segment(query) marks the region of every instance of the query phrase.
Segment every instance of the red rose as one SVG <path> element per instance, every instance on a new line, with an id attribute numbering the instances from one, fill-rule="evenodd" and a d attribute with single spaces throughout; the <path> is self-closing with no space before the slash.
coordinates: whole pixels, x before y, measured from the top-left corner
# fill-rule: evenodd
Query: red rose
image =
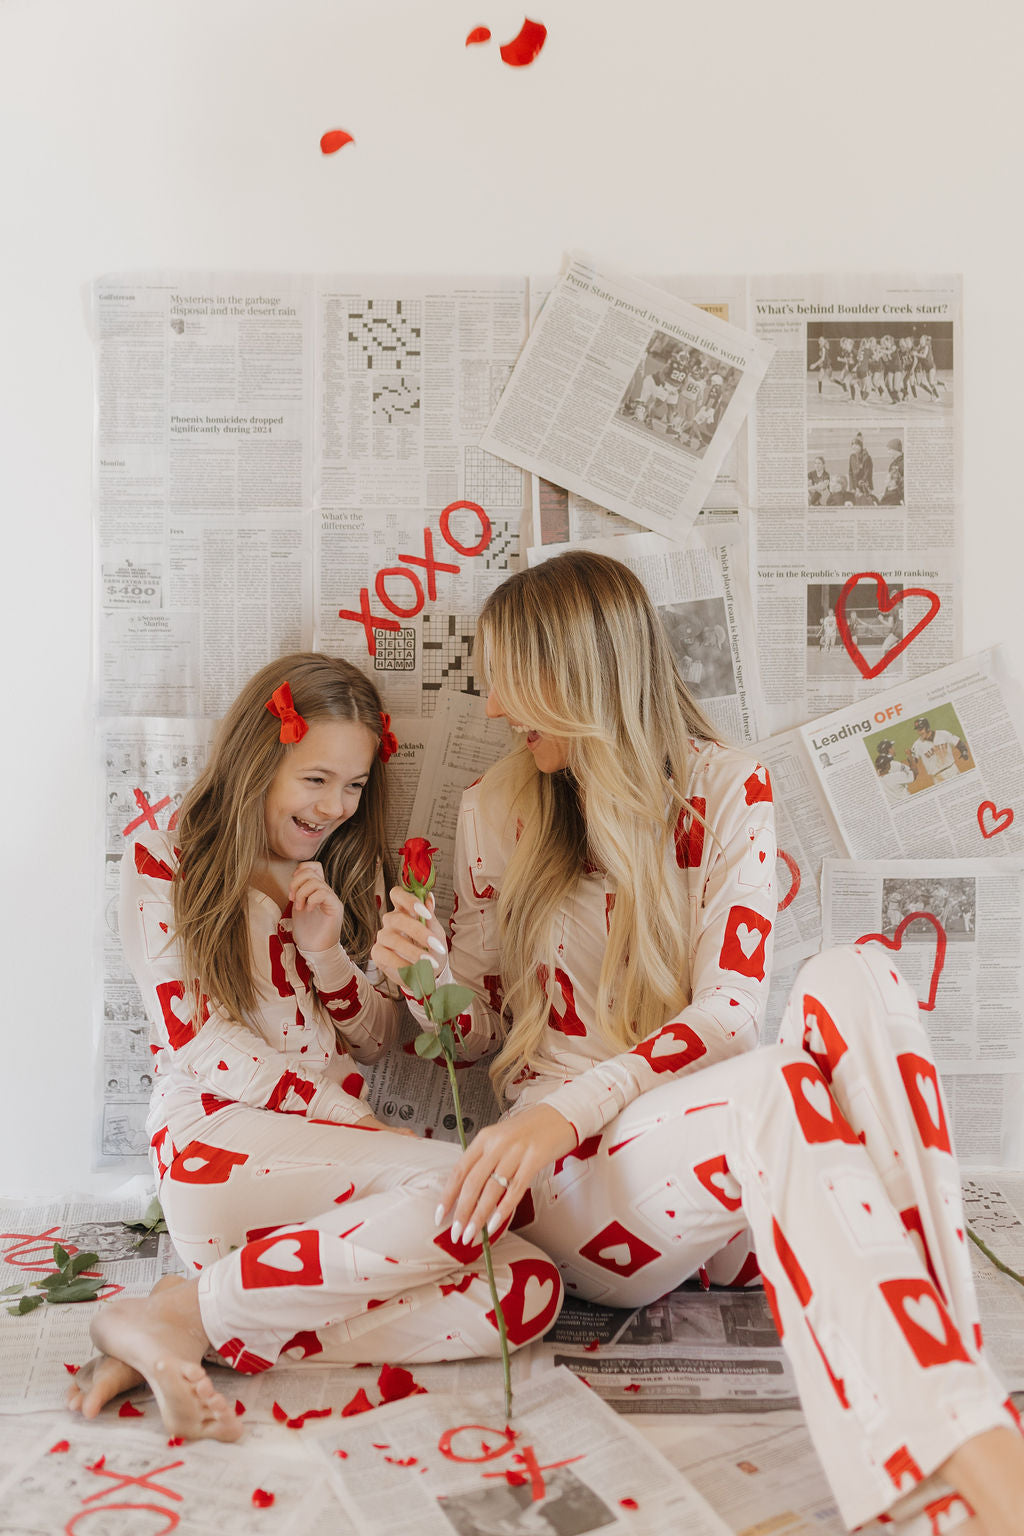
<path id="1" fill-rule="evenodd" d="M 432 864 L 432 855 L 437 852 L 437 848 L 431 847 L 427 839 L 420 837 L 415 837 L 407 840 L 401 851 L 402 859 L 402 882 L 405 887 L 419 895 L 423 895 L 433 887 L 435 876 Z"/>

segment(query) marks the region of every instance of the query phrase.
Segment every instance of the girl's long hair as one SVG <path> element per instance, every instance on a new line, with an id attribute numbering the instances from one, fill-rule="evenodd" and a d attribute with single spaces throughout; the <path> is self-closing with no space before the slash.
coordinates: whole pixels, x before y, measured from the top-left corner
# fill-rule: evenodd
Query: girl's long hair
<path id="1" fill-rule="evenodd" d="M 360 723 L 379 741 L 382 730 L 380 698 L 372 682 L 349 662 L 316 653 L 295 653 L 267 665 L 247 683 L 222 720 L 205 770 L 183 800 L 176 835 L 181 854 L 172 890 L 175 936 L 180 947 L 184 976 L 194 980 L 197 1005 L 203 996 L 237 1022 L 249 1022 L 257 1008 L 247 910 L 249 888 L 256 865 L 269 856 L 264 814 L 265 794 L 291 748 L 279 741 L 281 722 L 265 707 L 273 692 L 287 680 L 296 710 L 309 723 L 325 719 Z M 345 904 L 341 942 L 354 963 L 364 966 L 379 924 L 374 885 L 382 862 L 387 886 L 392 882 L 385 830 L 386 786 L 383 764 L 375 753 L 357 813 L 341 824 L 317 852 L 328 882 Z"/>
<path id="2" fill-rule="evenodd" d="M 597 994 L 597 1030 L 614 1049 L 624 1049 L 644 1038 L 684 1005 L 690 919 L 682 883 L 664 878 L 678 818 L 690 805 L 684 796 L 693 752 L 689 738 L 715 740 L 717 733 L 687 690 L 677 671 L 660 619 L 640 581 L 620 562 L 578 549 L 513 575 L 488 597 L 476 630 L 492 688 L 509 719 L 568 741 L 568 765 L 561 773 L 539 773 L 525 744 L 487 772 L 481 790 L 483 811 L 508 835 L 508 810 L 523 825 L 503 876 L 498 899 L 507 1038 L 490 1071 L 499 1095 L 524 1067 L 535 1066 L 555 987 L 554 917 L 589 864 L 604 870 L 616 886 Z"/>

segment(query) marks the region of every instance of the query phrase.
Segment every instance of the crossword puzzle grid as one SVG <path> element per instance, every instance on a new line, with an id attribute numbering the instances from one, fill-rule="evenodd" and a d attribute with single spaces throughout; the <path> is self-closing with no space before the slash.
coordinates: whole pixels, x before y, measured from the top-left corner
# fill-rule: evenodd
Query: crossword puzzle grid
<path id="1" fill-rule="evenodd" d="M 349 308 L 347 315 L 348 365 L 350 370 L 371 369 L 402 369 L 410 363 L 419 364 L 422 350 L 422 305 L 420 301 L 406 301 L 399 299 L 365 299 L 359 308 Z"/>
<path id="2" fill-rule="evenodd" d="M 389 425 L 400 424 L 418 420 L 420 408 L 420 393 L 418 380 L 403 378 L 392 381 L 381 381 L 372 388 L 372 413 L 374 424 L 379 425 L 385 424 Z"/>
<path id="3" fill-rule="evenodd" d="M 440 692 L 445 689 L 479 696 L 482 691 L 481 681 L 474 673 L 472 655 L 476 617 L 467 615 L 424 614 L 422 624 L 422 688 L 424 696 L 424 713 L 433 715 Z"/>
<path id="4" fill-rule="evenodd" d="M 488 510 L 492 507 L 522 507 L 524 492 L 522 471 L 479 448 L 466 446 L 465 451 L 465 497 L 478 503 Z"/>

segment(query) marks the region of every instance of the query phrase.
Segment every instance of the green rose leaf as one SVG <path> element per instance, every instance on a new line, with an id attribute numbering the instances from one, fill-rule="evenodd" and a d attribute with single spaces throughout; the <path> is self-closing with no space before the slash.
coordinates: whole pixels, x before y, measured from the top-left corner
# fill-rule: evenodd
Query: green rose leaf
<path id="1" fill-rule="evenodd" d="M 417 1000 L 422 1001 L 433 996 L 435 985 L 434 971 L 429 961 L 424 956 L 415 965 L 402 968 L 399 972 L 399 977 L 405 987 Z"/>
<path id="2" fill-rule="evenodd" d="M 457 1054 L 457 1047 L 456 1038 L 450 1023 L 442 1023 L 438 1030 L 438 1036 L 441 1043 L 441 1047 L 448 1061 L 454 1061 Z"/>
<path id="3" fill-rule="evenodd" d="M 75 1254 L 65 1272 L 71 1277 L 78 1276 L 82 1271 L 90 1268 L 98 1262 L 98 1254 L 91 1252 Z"/>
<path id="4" fill-rule="evenodd" d="M 101 1276 L 94 1279 L 77 1279 L 61 1287 L 54 1287 L 48 1291 L 45 1300 L 50 1303 L 67 1303 L 93 1300 L 105 1283 Z"/>
<path id="5" fill-rule="evenodd" d="M 42 1295 L 33 1297 L 23 1296 L 17 1304 L 6 1309 L 13 1316 L 23 1315 L 32 1311 L 43 1303 L 45 1299 Z"/>
<path id="6" fill-rule="evenodd" d="M 416 1054 L 425 1059 L 434 1059 L 441 1053 L 441 1043 L 436 1034 L 425 1030 L 417 1036 L 414 1043 Z"/>
<path id="7" fill-rule="evenodd" d="M 53 1248 L 53 1255 L 54 1261 L 59 1267 L 63 1268 L 69 1261 L 70 1256 L 64 1248 L 58 1243 L 54 1243 Z"/>
<path id="8" fill-rule="evenodd" d="M 431 999 L 431 1014 L 433 1021 L 439 1024 L 449 1022 L 467 1010 L 473 999 L 474 994 L 468 988 L 454 984 L 446 984 L 436 989 Z"/>
<path id="9" fill-rule="evenodd" d="M 18 1283 L 7 1287 L 0 1291 L 0 1296 L 4 1296 L 15 1295 L 22 1291 L 23 1287 L 22 1283 Z"/>

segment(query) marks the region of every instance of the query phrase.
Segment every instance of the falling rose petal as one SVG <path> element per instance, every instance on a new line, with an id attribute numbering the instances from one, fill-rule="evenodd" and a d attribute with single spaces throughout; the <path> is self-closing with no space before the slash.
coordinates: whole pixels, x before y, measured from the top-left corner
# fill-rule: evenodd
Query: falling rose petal
<path id="1" fill-rule="evenodd" d="M 329 1417 L 333 1410 L 328 1407 L 322 1409 L 308 1410 L 295 1417 L 287 1419 L 287 1426 L 291 1429 L 301 1429 L 305 1422 L 310 1419 Z"/>
<path id="2" fill-rule="evenodd" d="M 348 1459 L 348 1452 L 340 1448 L 335 1450 L 334 1454 L 341 1459 Z"/>
<path id="3" fill-rule="evenodd" d="M 178 1447 L 184 1443 L 184 1436 L 175 1436 L 169 1438 L 167 1442 L 169 1447 Z"/>
<path id="4" fill-rule="evenodd" d="M 99 1472 L 105 1467 L 105 1454 L 99 1457 L 93 1464 L 87 1465 L 86 1469 L 93 1472 Z"/>
<path id="5" fill-rule="evenodd" d="M 377 1383 L 383 1402 L 389 1403 L 427 1390 L 415 1383 L 411 1373 L 403 1367 L 395 1367 L 385 1364 L 380 1371 Z"/>
<path id="6" fill-rule="evenodd" d="M 73 1376 L 77 1374 L 81 1369 L 80 1365 L 64 1362 L 63 1361 L 64 1369 Z"/>
<path id="7" fill-rule="evenodd" d="M 341 1410 L 341 1417 L 351 1416 L 372 1410 L 374 1406 L 369 1400 L 364 1389 L 360 1388 L 345 1406 Z"/>
<path id="8" fill-rule="evenodd" d="M 507 1482 L 510 1486 L 522 1486 L 526 1484 L 529 1479 L 527 1474 L 511 1470 L 506 1470 L 505 1475 Z"/>
<path id="9" fill-rule="evenodd" d="M 234 1409 L 236 1416 L 242 1416 L 246 1411 L 246 1407 L 242 1401 L 236 1399 Z"/>
<path id="10" fill-rule="evenodd" d="M 387 1463 L 401 1467 L 408 1467 L 417 1464 L 418 1459 L 415 1455 L 404 1458 L 397 1458 L 388 1456 L 384 1458 Z"/>
<path id="11" fill-rule="evenodd" d="M 600 1346 L 598 1339 L 593 1339 L 584 1346 L 584 1351 L 592 1353 L 598 1351 Z"/>
<path id="12" fill-rule="evenodd" d="M 337 129 L 326 132 L 321 138 L 320 143 L 321 151 L 325 156 L 335 153 L 348 144 L 355 142 L 353 136 L 344 130 Z"/>
<path id="13" fill-rule="evenodd" d="M 620 1506 L 628 1510 L 637 1510 L 639 1506 L 637 1501 L 630 1497 L 627 1497 L 620 1499 Z"/>
<path id="14" fill-rule="evenodd" d="M 275 1399 L 272 1405 L 272 1413 L 273 1417 L 277 1422 L 286 1423 L 289 1417 L 287 1413 Z"/>
<path id="15" fill-rule="evenodd" d="M 70 1446 L 68 1440 L 61 1440 L 54 1444 L 50 1449 L 49 1454 L 61 1453 L 65 1453 L 70 1450 Z"/>
<path id="16" fill-rule="evenodd" d="M 503 61 L 511 67 L 524 67 L 533 62 L 543 47 L 547 36 L 547 28 L 541 23 L 526 18 L 517 36 L 509 42 L 500 47 L 500 54 Z"/>
<path id="17" fill-rule="evenodd" d="M 490 29 L 485 26 L 479 26 L 472 29 L 466 38 L 465 43 L 466 47 L 476 44 L 483 44 L 490 40 L 491 36 Z"/>
<path id="18" fill-rule="evenodd" d="M 374 1448 L 384 1450 L 390 1449 L 390 1443 L 380 1443 L 374 1442 L 373 1445 Z"/>
<path id="19" fill-rule="evenodd" d="M 258 1488 L 253 1491 L 251 1503 L 258 1508 L 267 1508 L 273 1505 L 275 1501 L 275 1495 L 271 1492 Z"/>
<path id="20" fill-rule="evenodd" d="M 623 1389 L 624 1391 L 630 1393 L 638 1393 L 641 1389 L 641 1384 L 637 1383 L 629 1383 Z"/>
<path id="21" fill-rule="evenodd" d="M 118 1416 L 123 1418 L 138 1417 L 144 1416 L 144 1410 L 139 1409 L 129 1401 L 125 1401 L 120 1407 L 118 1411 Z"/>

